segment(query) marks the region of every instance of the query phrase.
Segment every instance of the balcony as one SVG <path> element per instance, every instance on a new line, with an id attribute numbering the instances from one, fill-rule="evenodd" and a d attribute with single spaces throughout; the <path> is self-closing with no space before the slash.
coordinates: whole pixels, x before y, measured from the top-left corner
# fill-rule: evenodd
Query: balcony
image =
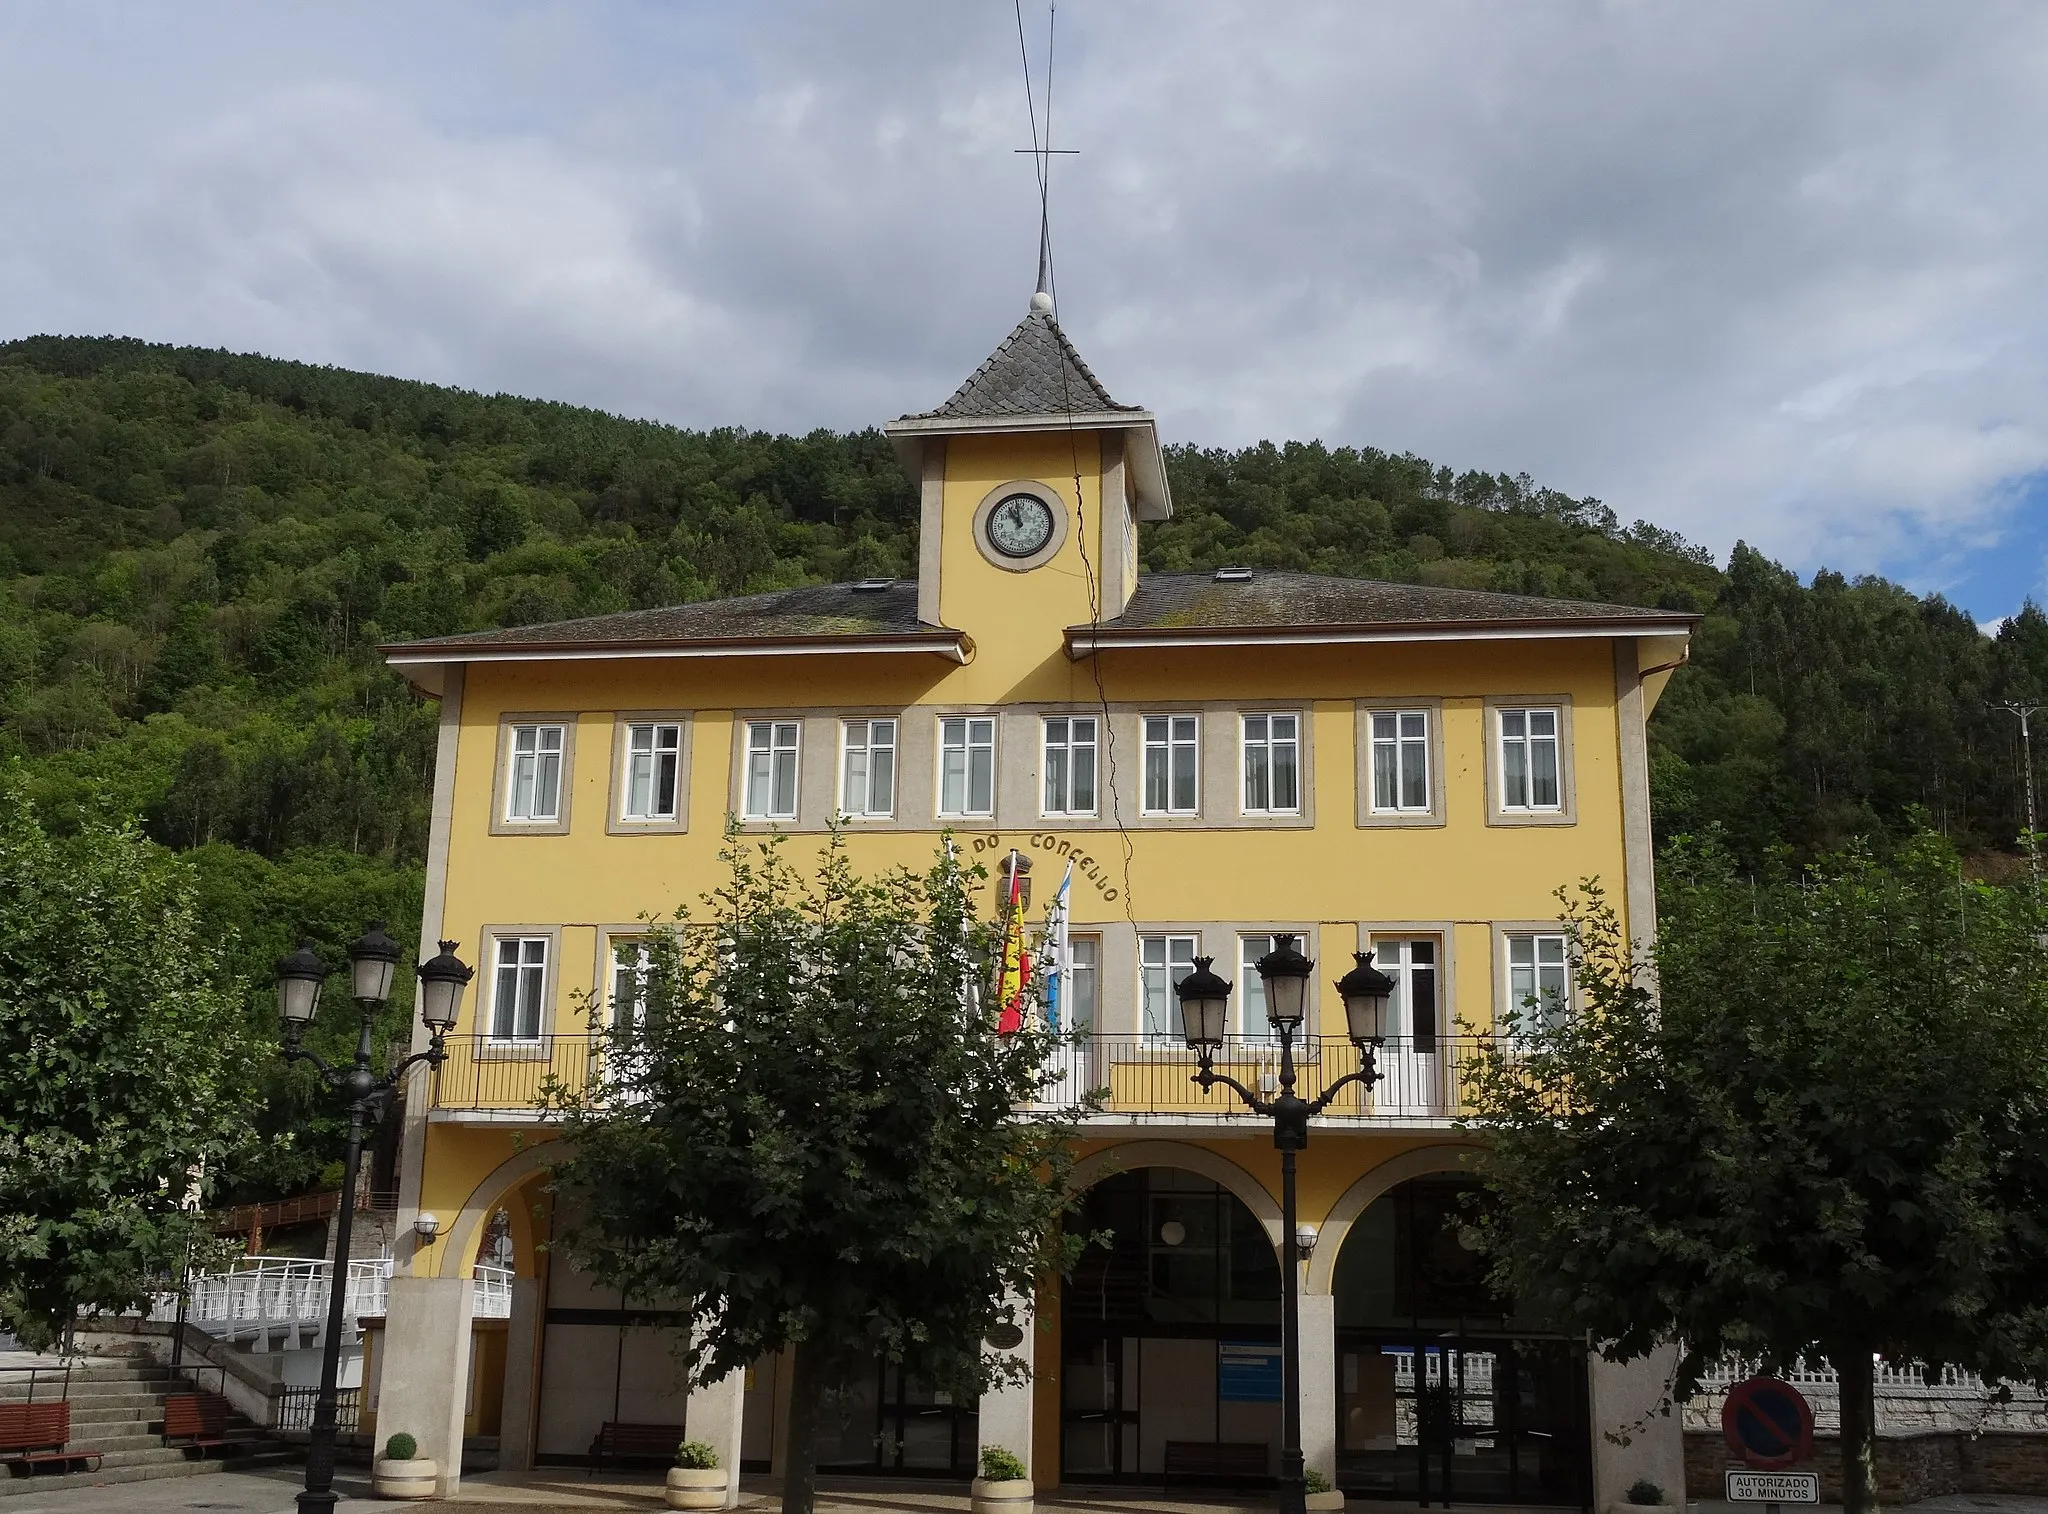
<path id="1" fill-rule="evenodd" d="M 1192 1082 L 1197 1061 L 1181 1042 L 1131 1034 L 1103 1034 L 1056 1048 L 1047 1066 L 1051 1077 L 1030 1107 L 1044 1111 L 1076 1109 L 1096 1090 L 1105 1091 L 1101 1106 L 1083 1116 L 1087 1125 L 1204 1125 L 1255 1120 L 1232 1092 L 1219 1086 L 1206 1094 Z M 440 1119 L 465 1123 L 536 1122 L 543 1089 L 550 1080 L 578 1089 L 599 1071 L 603 1043 L 582 1032 L 511 1042 L 473 1036 L 449 1036 L 446 1060 L 432 1075 L 431 1107 Z M 1322 1118 L 1329 1122 L 1375 1128 L 1442 1128 L 1467 1112 L 1463 1094 L 1465 1069 L 1488 1036 L 1444 1036 L 1422 1041 L 1391 1040 L 1376 1054 L 1381 1079 L 1370 1092 L 1356 1085 L 1343 1091 Z M 1310 1099 L 1359 1066 L 1360 1052 L 1344 1037 L 1309 1037 L 1296 1045 L 1297 1092 Z M 1262 1036 L 1228 1040 L 1214 1061 L 1215 1069 L 1264 1094 L 1278 1091 L 1279 1043 Z"/>

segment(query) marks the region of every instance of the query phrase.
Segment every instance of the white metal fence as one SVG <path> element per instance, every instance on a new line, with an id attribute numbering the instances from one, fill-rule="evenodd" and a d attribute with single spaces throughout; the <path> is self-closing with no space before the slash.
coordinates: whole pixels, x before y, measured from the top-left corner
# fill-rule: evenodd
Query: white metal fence
<path id="1" fill-rule="evenodd" d="M 2026 1384 L 1989 1383 L 1974 1373 L 1950 1365 L 1931 1379 L 1918 1365 L 1901 1366 L 1878 1361 L 1875 1373 L 1875 1404 L 1878 1433 L 1888 1439 L 1934 1433 L 2048 1433 L 2048 1400 Z M 1755 1373 L 1753 1368 L 1741 1362 L 1724 1362 L 1704 1376 L 1701 1391 L 1681 1407 L 1685 1430 L 1720 1433 L 1722 1408 L 1729 1390 Z M 1788 1369 L 1776 1375 L 1799 1390 L 1813 1409 L 1816 1430 L 1827 1435 L 1840 1432 L 1839 1378 L 1833 1366 L 1823 1362 Z"/>
<path id="2" fill-rule="evenodd" d="M 188 1281 L 186 1319 L 209 1333 L 232 1338 L 321 1326 L 325 1322 L 332 1264 L 325 1260 L 251 1257 L 222 1272 L 193 1272 Z M 354 1329 L 362 1319 L 382 1318 L 387 1312 L 393 1260 L 388 1257 L 348 1262 L 343 1309 L 346 1327 Z M 479 1265 L 474 1270 L 473 1317 L 509 1318 L 512 1274 L 511 1269 Z M 151 1318 L 169 1320 L 177 1317 L 176 1295 L 162 1295 L 153 1303 Z"/>

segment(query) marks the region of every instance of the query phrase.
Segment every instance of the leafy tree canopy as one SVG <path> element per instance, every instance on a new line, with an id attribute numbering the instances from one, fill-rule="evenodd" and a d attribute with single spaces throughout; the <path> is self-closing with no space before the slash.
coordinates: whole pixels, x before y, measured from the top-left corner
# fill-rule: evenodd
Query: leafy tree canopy
<path id="1" fill-rule="evenodd" d="M 1489 1144 L 1476 1159 L 1497 1201 L 1479 1220 L 1500 1283 L 1526 1311 L 1573 1333 L 1587 1331 L 1619 1360 L 1682 1341 L 1677 1391 L 1689 1392 L 1703 1366 L 1730 1353 L 1772 1367 L 1823 1354 L 1842 1373 L 1845 1485 L 1852 1509 L 1870 1504 L 1872 1361 L 1958 1363 L 1994 1377 L 2048 1378 L 2048 952 L 2036 940 L 2044 921 L 2034 890 L 1963 882 L 1953 849 L 1924 833 L 1883 865 L 1861 850 L 1750 878 L 1717 846 L 1685 843 L 1667 853 L 1655 967 L 1662 1005 L 1596 889 L 1574 908 L 1579 1012 L 1569 1017 L 1524 1013 L 1517 1037 L 1480 1056 L 1473 1096 Z"/>
<path id="2" fill-rule="evenodd" d="M 813 878 L 801 873 L 777 840 L 758 847 L 727 837 L 728 879 L 702 912 L 654 932 L 638 1011 L 610 1034 L 595 1087 L 561 1091 L 569 1155 L 554 1169 L 566 1246 L 580 1267 L 634 1301 L 692 1309 L 699 1327 L 678 1342 L 683 1372 L 703 1384 L 786 1347 L 795 1349 L 784 1510 L 804 1514 L 811 1504 L 820 1393 L 825 1384 L 884 1356 L 924 1379 L 972 1396 L 1001 1370 L 981 1344 L 1067 1255 L 1059 1233 L 1070 1161 L 1071 1118 L 1019 1121 L 1013 1111 L 1037 1092 L 1051 1034 L 1037 1029 L 999 1037 L 977 1005 L 992 933 L 973 918 L 969 874 L 946 848 L 922 877 L 901 869 L 869 881 L 855 875 L 835 834 Z"/>
<path id="3" fill-rule="evenodd" d="M 201 925 L 191 869 L 134 832 L 90 822 L 75 835 L 55 839 L 41 828 L 17 770 L 0 771 L 0 1105 L 0 1319 L 33 1346 L 49 1343 L 83 1307 L 125 1308 L 174 1268 L 197 1231 L 180 1204 L 246 1140 L 251 1044 L 234 998 L 222 988 L 218 950 Z"/>

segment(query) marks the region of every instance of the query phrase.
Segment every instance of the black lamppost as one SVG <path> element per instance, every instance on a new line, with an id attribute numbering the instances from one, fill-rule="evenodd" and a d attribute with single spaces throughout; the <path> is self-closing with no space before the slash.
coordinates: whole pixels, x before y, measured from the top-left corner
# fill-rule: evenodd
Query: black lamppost
<path id="1" fill-rule="evenodd" d="M 372 1036 L 375 1018 L 387 1000 L 402 946 L 387 935 L 380 920 L 349 946 L 351 989 L 360 1016 L 358 1041 L 351 1065 L 337 1068 L 299 1045 L 304 1029 L 314 1018 L 328 971 L 308 942 L 276 964 L 276 981 L 286 1060 L 312 1062 L 324 1084 L 346 1097 L 349 1123 L 323 1342 L 321 1374 L 310 1435 L 305 1485 L 296 1502 L 302 1514 L 328 1514 L 338 1501 L 332 1487 L 335 1458 L 338 1372 L 354 1202 L 364 1131 L 383 1115 L 387 1095 L 416 1063 L 439 1066 L 444 1057 L 444 1039 L 455 1023 L 463 991 L 474 973 L 454 956 L 455 941 L 442 941 L 440 955 L 419 965 L 422 1019 L 431 1036 L 429 1049 L 406 1057 L 381 1076 L 372 1071 Z"/>
<path id="2" fill-rule="evenodd" d="M 1262 980 L 1268 1017 L 1282 1044 L 1277 1097 L 1269 1100 L 1213 1068 L 1213 1056 L 1223 1043 L 1232 984 L 1212 972 L 1210 958 L 1195 958 L 1195 970 L 1176 984 L 1187 1045 L 1199 1054 L 1201 1068 L 1192 1078 L 1205 1092 L 1220 1083 L 1234 1091 L 1255 1114 L 1273 1117 L 1275 1148 L 1281 1153 L 1283 1257 L 1283 1440 L 1279 1495 L 1279 1514 L 1305 1514 L 1304 1460 L 1301 1445 L 1298 1283 L 1296 1265 L 1301 1248 L 1297 1235 L 1295 1154 L 1307 1146 L 1310 1119 L 1328 1107 L 1337 1093 L 1354 1082 L 1370 1088 L 1379 1078 L 1374 1051 L 1384 1042 L 1386 1008 L 1396 983 L 1373 966 L 1371 952 L 1355 953 L 1356 966 L 1334 985 L 1343 1000 L 1350 1038 L 1361 1054 L 1361 1068 L 1328 1084 L 1318 1097 L 1309 1101 L 1297 1096 L 1292 1040 L 1304 1021 L 1308 982 L 1315 965 L 1298 951 L 1294 935 L 1281 935 L 1255 966 Z"/>

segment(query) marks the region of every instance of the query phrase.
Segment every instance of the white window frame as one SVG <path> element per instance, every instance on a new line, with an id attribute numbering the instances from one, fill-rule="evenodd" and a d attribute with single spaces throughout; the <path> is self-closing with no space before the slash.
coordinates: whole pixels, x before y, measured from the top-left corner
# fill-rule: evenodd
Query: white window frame
<path id="1" fill-rule="evenodd" d="M 1503 932 L 1503 1016 L 1520 1016 L 1519 1030 L 1532 1029 L 1530 1017 L 1534 1012 L 1553 1025 L 1572 1012 L 1574 995 L 1568 937 L 1562 929 L 1517 929 Z M 1529 999 L 1536 998 L 1539 1006 L 1532 1012 Z"/>
<path id="2" fill-rule="evenodd" d="M 1040 791 L 1042 817 L 1095 817 L 1099 812 L 1101 785 L 1101 720 L 1098 715 L 1051 715 L 1041 719 L 1040 746 L 1042 765 Z M 1091 802 L 1084 807 L 1074 803 L 1077 754 L 1085 753 Z M 1086 724 L 1089 734 L 1085 741 L 1078 739 L 1075 727 Z M 1055 753 L 1059 758 L 1059 792 L 1055 794 Z M 1052 733 L 1056 724 L 1064 730 L 1064 738 L 1055 743 Z"/>
<path id="3" fill-rule="evenodd" d="M 1200 812 L 1201 788 L 1200 754 L 1201 742 L 1201 720 L 1199 712 L 1180 711 L 1141 715 L 1140 722 L 1142 758 L 1141 785 L 1141 815 L 1192 816 Z M 1165 806 L 1154 806 L 1152 777 L 1155 752 L 1164 754 Z M 1183 755 L 1187 763 L 1187 790 L 1190 797 L 1186 804 L 1176 803 Z M 1155 728 L 1163 734 L 1156 741 Z"/>
<path id="4" fill-rule="evenodd" d="M 1498 771 L 1498 806 L 1503 815 L 1562 814 L 1565 809 L 1565 716 L 1560 707 L 1544 704 L 1498 706 L 1493 710 Z M 1549 802 L 1536 802 L 1538 756 L 1547 746 L 1553 795 Z M 1524 786 L 1519 799 L 1512 791 L 1510 752 L 1519 750 Z M 1548 720 L 1549 733 L 1539 733 L 1535 728 L 1540 720 Z M 1511 734 L 1510 724 L 1521 727 Z"/>
<path id="5" fill-rule="evenodd" d="M 1083 997 L 1080 984 L 1086 981 L 1088 1006 L 1087 1028 L 1090 1034 L 1101 1033 L 1101 959 L 1102 937 L 1092 934 L 1069 934 L 1069 969 L 1067 981 L 1062 987 L 1062 1033 L 1071 1033 L 1076 1029 L 1078 1009 Z"/>
<path id="6" fill-rule="evenodd" d="M 899 722 L 895 717 L 855 716 L 840 720 L 841 744 L 839 814 L 852 819 L 894 819 L 898 776 L 900 771 Z M 886 776 L 882 781 L 881 804 L 877 804 L 876 758 L 885 758 Z M 861 771 L 856 778 L 856 758 Z"/>
<path id="7" fill-rule="evenodd" d="M 938 751 L 935 765 L 936 813 L 943 818 L 992 818 L 995 811 L 997 780 L 996 750 L 997 720 L 994 714 L 971 714 L 962 713 L 937 716 Z M 986 803 L 977 807 L 973 793 L 977 757 L 985 757 L 987 780 Z M 951 759 L 957 755 L 960 760 L 958 775 L 961 790 L 957 804 L 948 802 L 948 783 L 956 775 L 948 769 Z M 959 727 L 959 739 L 954 741 L 948 727 Z"/>
<path id="8" fill-rule="evenodd" d="M 621 984 L 630 974 L 636 981 L 631 1021 L 635 1026 L 644 1022 L 644 987 L 650 964 L 650 949 L 646 938 L 618 934 L 607 939 L 608 969 L 606 987 L 606 1022 L 615 1028 L 620 1024 Z"/>
<path id="9" fill-rule="evenodd" d="M 1389 1002 L 1389 1014 L 1402 1029 L 1397 1036 L 1390 1031 L 1389 1039 L 1407 1050 L 1426 1053 L 1438 1050 L 1446 1033 L 1444 1024 L 1446 999 L 1445 937 L 1437 933 L 1407 932 L 1373 936 L 1371 943 L 1375 966 L 1396 982 L 1396 989 Z M 1414 994 L 1417 981 L 1426 974 L 1430 984 L 1431 1029 L 1427 1037 L 1419 1036 L 1415 1027 Z M 1416 947 L 1428 947 L 1431 959 L 1425 964 L 1414 960 Z"/>
<path id="10" fill-rule="evenodd" d="M 492 937 L 491 970 L 491 1002 L 486 1041 L 501 1045 L 538 1043 L 549 1031 L 548 1011 L 554 964 L 554 940 L 548 935 L 506 932 Z M 506 974 L 512 972 L 512 1001 L 508 1011 L 505 1001 Z M 514 955 L 507 961 L 508 947 Z"/>
<path id="11" fill-rule="evenodd" d="M 514 722 L 508 726 L 505 796 L 502 817 L 504 824 L 515 826 L 548 826 L 560 824 L 567 773 L 568 726 L 561 722 Z M 552 769 L 552 801 L 544 811 L 536 804 L 543 778 Z M 532 787 L 526 813 L 519 813 L 522 781 Z M 522 751 L 522 744 L 531 736 L 531 747 Z M 531 775 L 522 779 L 523 770 Z"/>
<path id="12" fill-rule="evenodd" d="M 1295 816 L 1302 813 L 1303 768 L 1303 718 L 1299 710 L 1249 711 L 1240 716 L 1240 794 L 1244 816 Z M 1287 752 L 1294 800 L 1289 804 L 1274 803 L 1276 782 L 1280 770 L 1279 755 L 1283 751 Z M 1254 751 L 1264 753 L 1264 796 L 1253 794 Z M 1287 722 L 1292 733 L 1284 737 L 1277 733 L 1278 722 Z M 1264 722 L 1264 734 L 1256 739 L 1253 735 L 1253 722 Z"/>
<path id="13" fill-rule="evenodd" d="M 754 821 L 794 821 L 798 816 L 801 803 L 801 769 L 802 721 L 795 719 L 770 718 L 745 721 L 742 774 L 742 819 Z M 785 757 L 787 762 L 789 800 L 786 809 L 776 804 L 776 790 Z M 767 758 L 767 764 L 758 771 L 765 794 L 757 789 L 757 757 Z"/>
<path id="14" fill-rule="evenodd" d="M 1185 1046 L 1186 1042 L 1174 986 L 1193 969 L 1193 959 L 1202 952 L 1200 936 L 1185 932 L 1164 932 L 1140 935 L 1138 943 L 1138 1005 L 1141 1033 L 1148 1046 Z M 1147 975 L 1164 972 L 1163 1010 L 1157 1017 L 1148 1013 L 1152 982 Z"/>
<path id="15" fill-rule="evenodd" d="M 1421 816 L 1431 814 L 1434 808 L 1434 777 L 1431 758 L 1431 711 L 1426 707 L 1388 707 L 1367 710 L 1369 810 L 1374 815 Z M 1382 753 L 1391 756 L 1394 803 L 1381 802 Z M 1418 804 L 1407 802 L 1415 775 L 1410 761 L 1418 763 L 1422 801 Z M 1382 737 L 1380 728 L 1382 720 L 1392 722 L 1392 732 Z M 1419 737 L 1409 730 L 1410 723 L 1420 723 Z"/>
<path id="16" fill-rule="evenodd" d="M 683 727 L 681 721 L 633 720 L 626 722 L 620 788 L 621 797 L 620 820 L 630 824 L 666 823 L 678 820 L 684 800 L 682 755 Z M 662 765 L 667 762 L 670 794 L 668 807 L 663 811 L 653 802 L 659 791 Z M 636 812 L 634 795 L 644 757 L 648 803 Z M 643 732 L 647 735 L 644 751 L 641 744 Z"/>

